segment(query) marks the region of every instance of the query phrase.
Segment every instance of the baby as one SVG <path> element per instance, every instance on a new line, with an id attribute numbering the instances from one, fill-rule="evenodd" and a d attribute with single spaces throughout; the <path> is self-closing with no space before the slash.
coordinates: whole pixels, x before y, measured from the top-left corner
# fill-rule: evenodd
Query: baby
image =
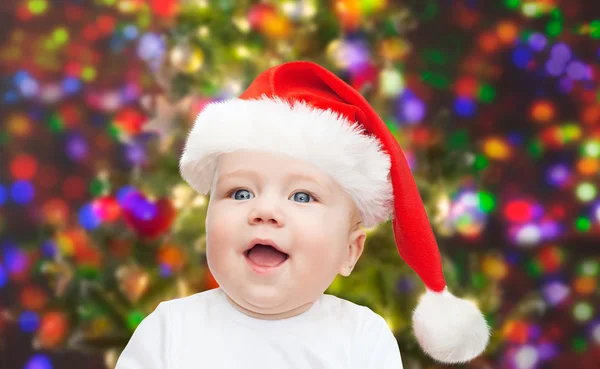
<path id="1" fill-rule="evenodd" d="M 443 277 L 439 252 L 417 189 L 400 147 L 379 117 L 360 94 L 332 73 L 316 64 L 302 61 L 282 64 L 264 71 L 239 98 L 209 105 L 199 115 L 187 139 L 180 165 L 182 177 L 199 193 L 210 194 L 206 223 L 207 264 L 220 287 L 184 298 L 163 302 L 138 327 L 117 362 L 117 369 L 199 368 L 222 369 L 400 369 L 402 363 L 397 341 L 383 318 L 368 308 L 324 293 L 338 274 L 348 277 L 363 252 L 366 236 L 365 229 L 391 219 L 400 255 L 423 280 L 427 291 L 412 314 L 415 336 L 426 353 L 441 362 L 457 363 L 471 360 L 485 350 L 489 337 L 489 328 L 476 306 L 449 293 Z"/>

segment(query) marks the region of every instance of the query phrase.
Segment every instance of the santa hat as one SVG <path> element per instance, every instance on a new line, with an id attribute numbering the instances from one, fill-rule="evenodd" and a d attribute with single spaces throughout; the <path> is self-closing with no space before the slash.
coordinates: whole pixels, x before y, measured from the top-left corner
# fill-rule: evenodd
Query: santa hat
<path id="1" fill-rule="evenodd" d="M 414 333 L 424 351 L 438 361 L 450 363 L 466 362 L 479 355 L 485 348 L 489 339 L 489 328 L 482 314 L 473 303 L 453 296 L 447 289 L 443 274 L 440 254 L 420 195 L 402 150 L 382 120 L 364 98 L 354 89 L 328 70 L 312 62 L 299 61 L 282 64 L 268 69 L 258 76 L 238 98 L 209 104 L 199 114 L 188 136 L 180 162 L 181 175 L 198 193 L 207 194 L 210 190 L 216 168 L 216 160 L 219 154 L 243 149 L 265 150 L 294 157 L 313 164 L 334 178 L 353 198 L 359 210 L 364 226 L 372 227 L 391 218 L 397 247 L 402 259 L 420 276 L 428 292 L 423 296 L 413 314 Z"/>

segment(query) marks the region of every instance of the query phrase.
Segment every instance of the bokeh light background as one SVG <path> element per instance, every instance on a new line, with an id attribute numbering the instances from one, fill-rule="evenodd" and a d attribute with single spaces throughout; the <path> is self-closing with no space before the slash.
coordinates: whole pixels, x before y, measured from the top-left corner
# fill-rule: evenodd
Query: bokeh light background
<path id="1" fill-rule="evenodd" d="M 534 314 L 509 317 L 493 326 L 502 346 L 486 361 L 472 367 L 528 369 L 539 368 L 600 368 L 600 304 L 598 283 L 600 276 L 600 5 L 584 0 L 472 0 L 407 2 L 416 15 L 413 26 L 400 37 L 373 45 L 368 24 L 392 6 L 389 1 L 285 1 L 275 4 L 276 16 L 264 18 L 265 9 L 244 1 L 246 22 L 267 39 L 279 37 L 292 24 L 327 11 L 347 35 L 326 46 L 327 54 L 342 75 L 358 89 L 372 83 L 378 91 L 375 98 L 393 102 L 395 110 L 390 128 L 411 129 L 413 141 L 428 140 L 427 128 L 436 112 L 448 110 L 452 134 L 443 138 L 449 147 L 476 146 L 472 167 L 483 177 L 483 188 L 466 187 L 443 204 L 446 225 L 456 233 L 446 246 L 470 250 L 495 249 L 495 255 L 481 260 L 482 273 L 470 275 L 473 282 L 501 281 L 502 293 L 497 294 L 507 312 L 515 302 L 534 296 L 529 308 Z M 137 219 L 165 219 L 165 208 L 143 197 L 131 186 L 111 187 L 111 176 L 135 176 L 154 165 L 147 145 L 158 130 L 163 145 L 171 134 L 169 124 L 155 125 L 156 111 L 164 120 L 176 107 L 149 98 L 165 87 L 157 76 L 164 58 L 185 74 L 203 73 L 203 64 L 208 62 L 200 49 L 170 48 L 163 35 L 174 27 L 181 0 L 11 0 L 0 3 L 0 84 L 0 367 L 20 369 L 105 368 L 105 358 L 83 352 L 46 350 L 62 339 L 67 323 L 61 312 L 41 313 L 53 300 L 46 290 L 28 281 L 43 260 L 53 258 L 58 251 L 70 250 L 90 274 L 103 258 L 95 249 L 83 247 L 83 234 L 115 221 L 126 212 Z M 160 255 L 163 276 L 171 275 L 182 258 L 174 248 L 163 248 Z M 205 99 L 234 96 L 244 87 L 234 80 L 206 94 Z M 242 42 L 231 49 L 241 58 L 263 58 Z M 8 313 L 16 301 L 26 308 L 14 317 Z M 210 1 L 205 6 L 237 6 L 232 1 Z M 62 229 L 59 237 L 47 237 L 49 227 Z M 354 23 L 363 26 L 356 33 L 346 32 Z M 142 316 L 128 316 L 134 326 Z"/>

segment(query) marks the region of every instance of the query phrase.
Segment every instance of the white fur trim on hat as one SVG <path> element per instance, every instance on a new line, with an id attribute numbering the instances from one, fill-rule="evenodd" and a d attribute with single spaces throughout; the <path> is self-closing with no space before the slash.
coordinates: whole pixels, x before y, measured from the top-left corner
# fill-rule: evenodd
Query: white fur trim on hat
<path id="1" fill-rule="evenodd" d="M 289 103 L 277 98 L 264 98 L 254 100 L 235 99 L 208 104 L 198 116 L 187 138 L 180 162 L 180 172 L 185 181 L 201 194 L 208 194 L 215 173 L 217 156 L 222 153 L 245 149 L 263 150 L 286 155 L 311 163 L 335 179 L 353 198 L 360 212 L 365 227 L 372 227 L 390 218 L 393 210 L 393 192 L 389 173 L 391 164 L 378 139 L 365 134 L 359 123 L 351 123 L 334 111 L 317 109 L 301 101 Z"/>
<path id="2" fill-rule="evenodd" d="M 413 327 L 416 338 L 425 352 L 436 360 L 446 363 L 463 363 L 469 361 L 482 353 L 486 347 L 490 336 L 489 327 L 484 317 L 475 304 L 467 300 L 461 299 L 451 294 L 447 288 L 440 293 L 428 290 L 419 303 L 413 314 Z"/>

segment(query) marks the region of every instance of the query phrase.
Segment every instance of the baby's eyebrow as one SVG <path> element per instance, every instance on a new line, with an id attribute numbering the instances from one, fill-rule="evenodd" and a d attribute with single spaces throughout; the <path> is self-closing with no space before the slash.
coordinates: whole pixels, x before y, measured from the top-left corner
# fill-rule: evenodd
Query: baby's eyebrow
<path id="1" fill-rule="evenodd" d="M 311 182 L 328 191 L 332 191 L 330 187 L 323 183 L 322 183 L 312 176 L 306 174 L 294 172 L 287 173 L 286 179 L 296 179 L 303 180 Z M 244 176 L 251 177 L 257 179 L 260 177 L 259 174 L 254 171 L 245 169 L 240 169 L 232 172 L 221 175 L 218 180 L 217 184 L 223 181 L 232 177 L 239 176 Z"/>
<path id="2" fill-rule="evenodd" d="M 226 174 L 220 175 L 219 176 L 217 183 L 218 184 L 221 182 L 233 177 L 238 176 L 245 176 L 254 177 L 255 179 L 259 177 L 257 173 L 253 171 L 242 169 L 238 170 L 236 170 L 232 172 Z"/>

